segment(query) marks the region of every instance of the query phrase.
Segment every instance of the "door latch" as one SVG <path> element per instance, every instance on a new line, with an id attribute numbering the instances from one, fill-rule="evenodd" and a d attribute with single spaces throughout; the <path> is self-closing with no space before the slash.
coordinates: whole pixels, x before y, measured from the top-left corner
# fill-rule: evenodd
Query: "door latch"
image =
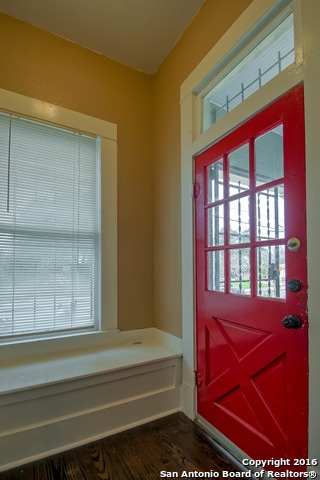
<path id="1" fill-rule="evenodd" d="M 298 292 L 300 291 L 302 287 L 302 284 L 299 279 L 293 278 L 289 280 L 287 284 L 288 288 L 291 292 Z"/>

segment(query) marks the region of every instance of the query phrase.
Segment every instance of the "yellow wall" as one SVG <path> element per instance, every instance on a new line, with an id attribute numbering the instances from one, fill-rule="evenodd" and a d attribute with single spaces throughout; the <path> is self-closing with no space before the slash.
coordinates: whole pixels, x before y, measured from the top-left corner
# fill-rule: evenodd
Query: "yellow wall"
<path id="1" fill-rule="evenodd" d="M 175 47 L 159 69 L 154 80 L 154 100 L 155 104 L 154 117 L 154 170 L 155 186 L 154 207 L 155 241 L 155 321 L 157 327 L 181 337 L 181 256 L 180 219 L 181 212 L 180 201 L 180 86 L 196 66 L 251 2 L 251 0 L 207 0 Z"/>
<path id="2" fill-rule="evenodd" d="M 180 202 L 180 85 L 203 57 L 249 4 L 252 0 L 207 0 L 199 12 L 154 77 L 136 71 L 65 40 L 0 13 L 0 87 L 109 121 L 118 124 L 118 290 L 119 328 L 123 330 L 155 326 L 181 337 L 181 293 Z M 108 266 L 103 265 L 102 275 Z"/>
<path id="3" fill-rule="evenodd" d="M 121 330 L 151 326 L 153 322 L 153 228 L 152 155 L 152 118 L 151 111 L 152 77 L 138 72 L 65 40 L 4 15 L 0 14 L 0 88 L 9 90 L 74 110 L 118 124 L 118 260 L 119 326 Z M 106 271 L 107 265 L 103 265 L 102 272 Z"/>

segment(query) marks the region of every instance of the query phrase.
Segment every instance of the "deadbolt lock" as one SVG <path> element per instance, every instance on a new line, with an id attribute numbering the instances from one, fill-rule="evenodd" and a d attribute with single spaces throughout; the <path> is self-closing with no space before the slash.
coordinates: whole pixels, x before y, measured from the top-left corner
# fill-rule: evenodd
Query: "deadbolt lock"
<path id="1" fill-rule="evenodd" d="M 302 322 L 300 318 L 296 315 L 294 313 L 283 318 L 282 323 L 285 328 L 290 329 L 297 329 L 301 327 L 302 326 Z"/>

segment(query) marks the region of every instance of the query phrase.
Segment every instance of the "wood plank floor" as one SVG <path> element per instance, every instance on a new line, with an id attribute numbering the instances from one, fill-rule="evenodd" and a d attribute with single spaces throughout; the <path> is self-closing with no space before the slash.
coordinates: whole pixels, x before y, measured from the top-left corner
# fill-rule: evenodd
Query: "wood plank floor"
<path id="1" fill-rule="evenodd" d="M 216 449 L 202 430 L 182 413 L 177 413 L 169 416 L 95 442 L 9 471 L 0 473 L 0 480 L 157 480 L 161 478 L 182 478 L 187 476 L 189 472 L 219 472 L 219 477 L 222 471 L 238 471 L 236 467 Z"/>

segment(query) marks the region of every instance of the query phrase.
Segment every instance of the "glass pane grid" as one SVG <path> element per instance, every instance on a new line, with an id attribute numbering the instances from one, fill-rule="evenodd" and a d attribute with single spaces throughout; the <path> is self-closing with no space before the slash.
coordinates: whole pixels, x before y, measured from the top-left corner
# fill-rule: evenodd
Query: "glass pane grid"
<path id="1" fill-rule="evenodd" d="M 279 124 L 268 131 L 251 139 L 248 143 L 242 145 L 228 153 L 207 168 L 207 184 L 206 223 L 207 289 L 231 294 L 281 300 L 286 298 L 285 234 L 285 208 L 283 134 L 283 125 Z"/>

